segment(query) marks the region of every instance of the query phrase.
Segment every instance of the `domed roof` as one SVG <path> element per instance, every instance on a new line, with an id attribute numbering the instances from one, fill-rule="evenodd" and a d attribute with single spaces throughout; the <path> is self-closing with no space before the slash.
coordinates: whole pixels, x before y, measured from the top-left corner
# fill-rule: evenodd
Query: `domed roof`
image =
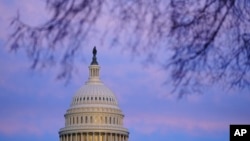
<path id="1" fill-rule="evenodd" d="M 113 92 L 100 80 L 99 75 L 100 66 L 98 64 L 96 56 L 97 51 L 94 47 L 93 52 L 93 56 L 92 61 L 89 67 L 89 77 L 86 83 L 77 91 L 73 97 L 71 104 L 65 115 L 64 114 L 65 120 L 65 127 L 60 129 L 59 133 L 60 137 L 60 140 L 66 141 L 67 140 L 100 140 L 104 141 L 109 140 L 121 140 L 128 141 L 129 132 L 123 125 L 124 114 L 123 114 L 121 109 L 119 108 L 117 100 Z"/>
<path id="2" fill-rule="evenodd" d="M 99 73 L 100 67 L 98 64 L 96 56 L 95 55 L 97 55 L 93 53 L 94 55 L 90 66 L 89 67 L 89 80 L 77 91 L 72 100 L 70 108 L 91 107 L 107 107 L 112 108 L 119 109 L 117 100 L 114 94 L 108 87 L 103 84 L 99 77 Z"/>
<path id="3" fill-rule="evenodd" d="M 73 98 L 71 105 L 71 108 L 88 107 L 108 107 L 117 108 L 119 109 L 117 100 L 113 92 L 107 87 L 103 84 L 95 84 L 87 83 L 81 87 L 76 93 Z"/>

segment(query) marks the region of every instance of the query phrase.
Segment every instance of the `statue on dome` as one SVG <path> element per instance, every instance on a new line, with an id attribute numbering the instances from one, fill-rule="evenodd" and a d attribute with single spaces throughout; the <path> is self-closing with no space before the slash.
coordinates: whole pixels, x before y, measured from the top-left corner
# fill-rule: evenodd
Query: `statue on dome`
<path id="1" fill-rule="evenodd" d="M 92 52 L 93 54 L 91 65 L 98 65 L 97 58 L 96 57 L 97 51 L 96 47 L 94 47 Z"/>
<path id="2" fill-rule="evenodd" d="M 92 53 L 93 51 L 93 56 L 96 56 L 97 52 L 96 47 L 94 47 Z"/>

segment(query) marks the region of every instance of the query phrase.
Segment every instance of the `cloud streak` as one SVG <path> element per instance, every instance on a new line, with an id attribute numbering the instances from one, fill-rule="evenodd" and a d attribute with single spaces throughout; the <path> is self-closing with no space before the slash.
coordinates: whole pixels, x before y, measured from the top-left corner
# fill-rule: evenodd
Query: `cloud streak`
<path id="1" fill-rule="evenodd" d="M 193 117 L 181 117 L 170 115 L 158 115 L 147 113 L 148 114 L 143 113 L 142 114 L 138 114 L 131 117 L 127 117 L 126 122 L 125 124 L 130 128 L 132 128 L 139 132 L 146 134 L 153 134 L 157 132 L 159 132 L 163 134 L 167 134 L 170 131 L 174 131 L 172 130 L 183 132 L 187 132 L 191 134 L 195 134 L 198 132 L 214 132 L 228 130 L 228 125 L 231 123 L 228 121 L 215 120 L 203 119 L 196 119 Z"/>

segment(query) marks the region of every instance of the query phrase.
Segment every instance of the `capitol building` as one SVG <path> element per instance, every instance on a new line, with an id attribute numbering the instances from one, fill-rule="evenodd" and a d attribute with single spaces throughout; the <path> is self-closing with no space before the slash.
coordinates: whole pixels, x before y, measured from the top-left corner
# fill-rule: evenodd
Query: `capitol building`
<path id="1" fill-rule="evenodd" d="M 65 121 L 65 126 L 59 130 L 59 135 L 60 141 L 128 141 L 129 135 L 128 129 L 124 128 L 123 123 L 124 115 L 119 107 L 118 102 L 115 95 L 100 79 L 99 75 L 100 67 L 97 61 L 96 55 L 97 53 L 96 48 L 94 48 L 92 61 L 89 67 L 89 77 L 87 81 L 75 94 L 72 99 L 71 105 L 64 115 Z"/>

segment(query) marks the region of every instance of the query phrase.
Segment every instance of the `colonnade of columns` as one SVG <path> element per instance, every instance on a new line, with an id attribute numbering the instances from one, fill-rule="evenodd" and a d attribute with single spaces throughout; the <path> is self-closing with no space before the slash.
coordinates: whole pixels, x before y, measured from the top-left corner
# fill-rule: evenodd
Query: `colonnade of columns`
<path id="1" fill-rule="evenodd" d="M 60 141 L 128 141 L 128 136 L 123 134 L 112 133 L 96 132 L 90 132 L 86 133 L 74 133 L 64 134 L 60 135 Z"/>

